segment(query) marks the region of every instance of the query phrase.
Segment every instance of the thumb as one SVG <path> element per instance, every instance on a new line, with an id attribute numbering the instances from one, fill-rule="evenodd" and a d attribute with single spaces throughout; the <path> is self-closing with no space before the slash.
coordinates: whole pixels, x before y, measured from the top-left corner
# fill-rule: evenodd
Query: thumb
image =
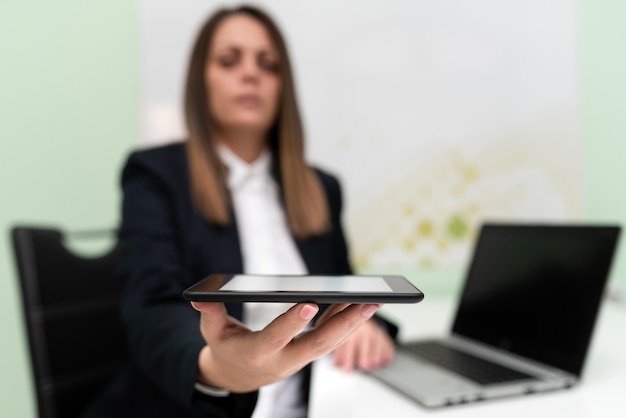
<path id="1" fill-rule="evenodd" d="M 209 345 L 213 342 L 219 341 L 228 323 L 228 315 L 224 304 L 220 302 L 191 302 L 192 307 L 201 313 L 200 327 L 204 339 Z"/>

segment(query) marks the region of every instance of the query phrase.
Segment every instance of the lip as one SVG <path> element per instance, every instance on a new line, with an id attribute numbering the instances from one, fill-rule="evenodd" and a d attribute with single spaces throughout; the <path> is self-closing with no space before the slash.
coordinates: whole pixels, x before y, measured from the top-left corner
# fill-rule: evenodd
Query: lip
<path id="1" fill-rule="evenodd" d="M 260 106 L 261 102 L 261 98 L 257 95 L 253 94 L 243 94 L 235 97 L 235 102 L 245 107 L 256 107 Z"/>

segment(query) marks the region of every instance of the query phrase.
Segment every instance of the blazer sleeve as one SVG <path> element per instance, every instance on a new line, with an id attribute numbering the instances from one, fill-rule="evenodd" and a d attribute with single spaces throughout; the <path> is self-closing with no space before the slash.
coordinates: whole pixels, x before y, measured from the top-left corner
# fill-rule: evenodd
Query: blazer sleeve
<path id="1" fill-rule="evenodd" d="M 134 361 L 151 380 L 168 394 L 184 405 L 209 416 L 233 416 L 236 410 L 253 410 L 256 400 L 256 394 L 232 394 L 226 398 L 214 398 L 199 395 L 194 389 L 198 371 L 198 355 L 205 342 L 200 334 L 199 315 L 182 296 L 184 283 L 189 283 L 190 270 L 185 267 L 181 228 L 175 215 L 175 195 L 172 191 L 176 187 L 157 165 L 153 164 L 140 153 L 130 155 L 122 174 L 123 201 L 122 206 L 122 220 L 119 235 L 121 250 L 120 275 L 123 281 L 122 319 L 126 327 L 131 353 Z"/>

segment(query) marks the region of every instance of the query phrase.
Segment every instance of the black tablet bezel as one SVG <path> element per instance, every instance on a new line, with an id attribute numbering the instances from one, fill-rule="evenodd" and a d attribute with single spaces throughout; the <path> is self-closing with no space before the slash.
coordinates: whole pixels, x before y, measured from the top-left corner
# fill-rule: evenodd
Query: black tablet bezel
<path id="1" fill-rule="evenodd" d="M 265 292 L 253 291 L 249 292 L 235 291 L 224 291 L 218 290 L 234 277 L 244 274 L 214 274 L 206 277 L 190 287 L 183 292 L 183 297 L 189 301 L 212 302 L 258 302 L 297 303 L 301 302 L 324 303 L 417 303 L 423 300 L 424 294 L 404 277 L 395 275 L 346 275 L 344 276 L 379 277 L 383 278 L 392 290 L 392 292 L 377 293 L 367 292 L 319 292 L 287 291 Z M 296 275 L 264 275 L 268 277 L 303 277 Z M 336 277 L 332 275 L 324 275 L 322 276 Z"/>

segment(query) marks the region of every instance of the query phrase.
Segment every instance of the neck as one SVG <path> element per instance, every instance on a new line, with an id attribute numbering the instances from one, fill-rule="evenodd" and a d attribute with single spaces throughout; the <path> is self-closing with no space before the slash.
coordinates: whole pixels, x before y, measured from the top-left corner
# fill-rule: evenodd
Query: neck
<path id="1" fill-rule="evenodd" d="M 240 131 L 236 132 L 222 132 L 218 132 L 216 139 L 225 145 L 235 154 L 240 158 L 248 163 L 251 163 L 255 161 L 267 147 L 267 136 L 258 132 L 244 132 Z"/>

